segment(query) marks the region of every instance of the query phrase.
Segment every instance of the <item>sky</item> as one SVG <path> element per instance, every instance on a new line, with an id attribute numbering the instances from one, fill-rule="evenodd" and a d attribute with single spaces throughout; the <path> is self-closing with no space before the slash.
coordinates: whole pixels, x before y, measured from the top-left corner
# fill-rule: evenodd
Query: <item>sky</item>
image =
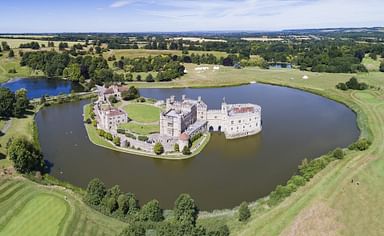
<path id="1" fill-rule="evenodd" d="M 1 0 L 0 33 L 44 33 L 67 32 L 169 32 L 192 31 L 229 31 L 234 30 L 271 31 L 287 29 L 328 28 L 341 27 L 363 27 L 384 26 L 383 0 L 156 0 L 65 0 L 60 1 L 54 0 Z"/>

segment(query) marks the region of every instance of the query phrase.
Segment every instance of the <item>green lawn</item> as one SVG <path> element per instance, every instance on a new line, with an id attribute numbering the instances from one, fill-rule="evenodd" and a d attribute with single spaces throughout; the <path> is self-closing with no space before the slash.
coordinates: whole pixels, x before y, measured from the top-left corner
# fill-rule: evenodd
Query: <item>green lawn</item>
<path id="1" fill-rule="evenodd" d="M 148 135 L 154 133 L 158 133 L 160 132 L 160 128 L 159 125 L 145 125 L 137 124 L 130 122 L 128 123 L 122 124 L 118 127 L 121 129 L 129 130 L 131 132 L 140 135 Z"/>
<path id="2" fill-rule="evenodd" d="M 160 108 L 156 107 L 152 105 L 137 103 L 132 103 L 123 107 L 123 108 L 127 113 L 129 118 L 137 122 L 146 123 L 156 122 L 159 121 L 160 117 L 160 112 L 161 112 Z"/>
<path id="3" fill-rule="evenodd" d="M 84 204 L 79 197 L 70 191 L 65 191 L 61 188 L 51 188 L 40 186 L 28 180 L 22 179 L 7 179 L 1 178 L 0 183 L 0 235 L 59 235 L 116 235 L 127 225 L 115 219 L 102 215 Z"/>

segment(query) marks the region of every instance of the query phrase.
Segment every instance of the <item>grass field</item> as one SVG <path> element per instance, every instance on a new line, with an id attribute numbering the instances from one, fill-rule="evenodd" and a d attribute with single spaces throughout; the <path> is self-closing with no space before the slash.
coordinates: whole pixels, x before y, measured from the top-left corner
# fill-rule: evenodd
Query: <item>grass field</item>
<path id="1" fill-rule="evenodd" d="M 155 122 L 159 121 L 160 117 L 160 108 L 156 107 L 152 105 L 135 103 L 134 103 L 124 106 L 123 108 L 127 113 L 129 118 L 137 122 L 144 123 L 148 123 Z"/>
<path id="2" fill-rule="evenodd" d="M 11 38 L 0 38 L 0 42 L 4 42 L 3 41 L 7 42 L 10 47 L 14 49 L 17 48 L 19 48 L 20 44 L 22 44 L 29 43 L 33 41 L 38 42 L 42 47 L 42 44 L 48 45 L 48 40 L 32 39 Z M 83 44 L 83 42 L 78 42 L 66 41 L 62 41 L 68 43 L 69 48 L 75 44 L 79 43 Z M 55 49 L 58 49 L 58 44 L 61 42 L 57 41 L 54 41 L 55 47 Z"/>
<path id="3" fill-rule="evenodd" d="M 158 125 L 148 125 L 138 124 L 131 122 L 127 123 L 118 125 L 120 129 L 123 129 L 128 130 L 133 133 L 140 135 L 148 135 L 154 133 L 159 133 L 160 131 L 160 126 Z"/>
<path id="4" fill-rule="evenodd" d="M 5 82 L 13 78 L 22 77 L 26 77 L 42 75 L 42 73 L 33 71 L 33 70 L 27 67 L 21 67 L 20 64 L 20 59 L 16 51 L 15 54 L 15 58 L 8 58 L 8 52 L 3 52 L 3 56 L 0 57 L 0 83 Z M 8 73 L 10 69 L 15 69 L 17 73 Z"/>
<path id="5" fill-rule="evenodd" d="M 25 179 L 7 178 L 2 178 L 0 181 L 0 210 L 2 214 L 0 216 L 0 235 L 84 235 L 117 235 L 127 224 L 105 216 L 86 206 L 79 198 L 70 191 L 59 187 L 44 187 Z"/>

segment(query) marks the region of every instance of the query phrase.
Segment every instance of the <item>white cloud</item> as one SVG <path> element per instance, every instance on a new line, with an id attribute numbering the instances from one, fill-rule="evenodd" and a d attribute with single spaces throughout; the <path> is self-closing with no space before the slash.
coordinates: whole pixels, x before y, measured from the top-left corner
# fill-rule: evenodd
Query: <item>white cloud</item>
<path id="1" fill-rule="evenodd" d="M 111 8 L 120 8 L 128 5 L 134 2 L 135 1 L 116 1 L 109 6 Z"/>

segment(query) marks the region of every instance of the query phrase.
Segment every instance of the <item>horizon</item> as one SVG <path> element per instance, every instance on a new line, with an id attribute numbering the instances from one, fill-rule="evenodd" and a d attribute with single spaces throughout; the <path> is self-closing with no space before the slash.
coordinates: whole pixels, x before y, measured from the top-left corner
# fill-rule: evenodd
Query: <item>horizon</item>
<path id="1" fill-rule="evenodd" d="M 356 0 L 340 0 L 334 1 L 326 0 L 215 0 L 208 2 L 200 0 L 195 1 L 189 0 L 166 0 L 157 2 L 152 0 L 98 0 L 77 2 L 73 0 L 62 2 L 43 0 L 36 1 L 14 0 L 3 5 L 3 12 L 0 17 L 0 21 L 8 23 L 0 25 L 0 31 L 5 34 L 40 33 L 149 33 L 212 32 L 273 32 L 293 30 L 339 28 L 367 28 L 382 27 L 384 22 L 384 16 L 379 8 L 380 0 L 367 0 L 363 2 Z"/>

